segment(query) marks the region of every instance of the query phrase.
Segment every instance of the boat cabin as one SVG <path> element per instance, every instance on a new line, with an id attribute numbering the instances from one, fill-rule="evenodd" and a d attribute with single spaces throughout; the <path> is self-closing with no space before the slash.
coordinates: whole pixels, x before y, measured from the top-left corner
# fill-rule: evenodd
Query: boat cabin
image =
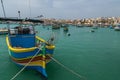
<path id="1" fill-rule="evenodd" d="M 13 28 L 10 28 L 8 29 L 9 31 L 8 35 L 9 39 L 10 42 L 12 47 L 17 47 L 26 48 L 35 47 L 36 43 L 36 42 L 35 38 L 36 40 L 35 35 L 35 31 L 33 26 L 17 26 Z"/>

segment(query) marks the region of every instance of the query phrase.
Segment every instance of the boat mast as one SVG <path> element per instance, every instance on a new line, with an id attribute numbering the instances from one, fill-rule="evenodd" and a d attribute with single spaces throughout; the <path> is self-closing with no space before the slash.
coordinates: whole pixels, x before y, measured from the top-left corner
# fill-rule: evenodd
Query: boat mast
<path id="1" fill-rule="evenodd" d="M 31 17 L 31 1 L 29 0 L 29 12 L 30 10 L 29 20 Z"/>
<path id="2" fill-rule="evenodd" d="M 2 7 L 3 9 L 4 17 L 6 18 L 5 10 L 4 7 L 3 0 L 1 0 Z"/>

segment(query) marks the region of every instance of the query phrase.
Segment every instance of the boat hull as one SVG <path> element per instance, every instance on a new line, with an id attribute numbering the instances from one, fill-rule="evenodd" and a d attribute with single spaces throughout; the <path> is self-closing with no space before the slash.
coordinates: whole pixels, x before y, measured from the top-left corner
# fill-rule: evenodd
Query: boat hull
<path id="1" fill-rule="evenodd" d="M 10 44 L 9 38 L 7 37 L 6 36 L 6 40 L 8 47 L 9 54 L 12 61 L 17 65 L 22 67 L 26 66 L 26 68 L 31 69 L 33 69 L 39 72 L 45 77 L 47 77 L 46 68 L 46 64 L 51 61 L 51 58 L 50 58 L 53 54 L 55 46 L 46 46 L 44 47 L 46 48 L 42 49 L 39 47 L 24 48 L 20 48 L 12 47 Z M 41 40 L 41 38 L 40 38 L 36 40 Z M 44 40 L 41 41 L 44 42 Z"/>

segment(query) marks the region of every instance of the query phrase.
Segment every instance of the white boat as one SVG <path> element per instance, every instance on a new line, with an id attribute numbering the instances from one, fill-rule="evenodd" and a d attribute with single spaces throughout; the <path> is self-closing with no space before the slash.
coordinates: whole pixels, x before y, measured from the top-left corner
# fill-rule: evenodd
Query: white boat
<path id="1" fill-rule="evenodd" d="M 0 28 L 0 35 L 3 35 L 8 34 L 8 29 L 6 28 Z"/>
<path id="2" fill-rule="evenodd" d="M 115 31 L 120 31 L 120 24 L 115 27 L 114 28 Z"/>

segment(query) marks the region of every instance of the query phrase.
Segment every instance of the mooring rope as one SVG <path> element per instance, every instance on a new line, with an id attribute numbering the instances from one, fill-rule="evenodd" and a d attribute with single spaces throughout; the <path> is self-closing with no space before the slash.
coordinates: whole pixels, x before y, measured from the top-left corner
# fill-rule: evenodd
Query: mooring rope
<path id="1" fill-rule="evenodd" d="M 25 69 L 29 64 L 37 55 L 41 49 L 39 49 L 36 53 L 30 60 L 27 64 L 26 62 L 26 65 L 18 72 L 9 80 L 13 80 Z"/>
<path id="2" fill-rule="evenodd" d="M 50 58 L 62 67 L 68 71 L 75 75 L 81 79 L 86 80 L 86 78 L 77 73 L 66 66 L 64 65 L 54 58 L 50 56 L 49 55 Z M 29 64 L 37 55 L 41 49 L 39 49 L 36 53 L 26 65 L 18 72 L 9 80 L 13 80 L 25 69 Z M 42 51 L 44 52 L 44 47 L 42 47 Z"/>
<path id="3" fill-rule="evenodd" d="M 66 66 L 64 65 L 54 58 L 50 56 L 49 55 L 50 58 L 62 67 L 68 71 L 75 75 L 81 79 L 86 80 L 86 78 L 77 73 Z"/>

